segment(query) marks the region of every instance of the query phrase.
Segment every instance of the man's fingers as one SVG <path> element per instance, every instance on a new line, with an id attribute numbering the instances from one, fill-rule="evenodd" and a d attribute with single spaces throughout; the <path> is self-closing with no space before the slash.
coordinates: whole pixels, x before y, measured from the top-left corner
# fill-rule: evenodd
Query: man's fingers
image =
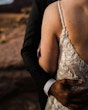
<path id="1" fill-rule="evenodd" d="M 88 96 L 86 97 L 82 96 L 84 97 L 76 98 L 70 98 L 70 100 L 69 100 L 71 104 L 88 104 Z"/>
<path id="2" fill-rule="evenodd" d="M 74 98 L 80 98 L 81 100 L 81 97 L 88 97 L 88 88 L 84 88 L 86 89 L 76 90 L 71 92 L 70 97 L 72 98 L 76 97 Z"/>
<path id="3" fill-rule="evenodd" d="M 84 104 L 84 105 L 88 103 L 88 89 L 84 89 L 82 90 L 76 90 L 74 93 L 73 91 L 69 94 L 68 95 L 68 99 L 71 105 L 72 104 Z"/>
<path id="4" fill-rule="evenodd" d="M 63 82 L 65 84 L 73 86 L 81 85 L 82 84 L 82 80 L 81 79 L 79 80 L 68 79 L 64 79 Z"/>
<path id="5" fill-rule="evenodd" d="M 71 104 L 67 107 L 71 110 L 83 110 L 84 106 L 84 104 L 78 104 L 80 105 L 73 104 Z"/>

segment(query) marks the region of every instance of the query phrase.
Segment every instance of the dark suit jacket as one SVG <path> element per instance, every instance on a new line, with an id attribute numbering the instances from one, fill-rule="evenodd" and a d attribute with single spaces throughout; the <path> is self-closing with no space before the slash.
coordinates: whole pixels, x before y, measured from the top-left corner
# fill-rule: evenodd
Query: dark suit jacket
<path id="1" fill-rule="evenodd" d="M 27 69 L 30 73 L 31 75 L 35 80 L 38 87 L 39 93 L 39 98 L 41 109 L 42 110 L 44 110 L 45 105 L 47 100 L 47 96 L 44 93 L 43 88 L 46 82 L 51 78 L 52 78 L 48 73 L 44 73 L 46 72 L 39 66 L 37 56 L 37 50 L 41 37 L 41 27 L 43 15 L 45 8 L 51 3 L 57 0 L 35 0 L 33 3 L 32 9 L 30 14 L 28 23 L 25 36 L 23 47 L 21 51 L 21 54 L 25 65 Z"/>

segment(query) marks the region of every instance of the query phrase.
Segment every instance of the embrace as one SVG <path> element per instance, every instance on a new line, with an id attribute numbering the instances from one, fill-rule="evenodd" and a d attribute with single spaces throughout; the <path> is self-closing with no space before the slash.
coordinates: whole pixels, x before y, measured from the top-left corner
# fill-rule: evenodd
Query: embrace
<path id="1" fill-rule="evenodd" d="M 28 70 L 37 83 L 37 85 L 39 89 L 39 95 L 41 110 L 88 110 L 88 57 L 88 0 L 57 0 L 59 1 L 53 0 L 35 0 L 34 3 L 30 16 L 29 24 L 28 24 L 26 33 L 23 47 L 22 52 L 22 56 L 25 64 Z"/>

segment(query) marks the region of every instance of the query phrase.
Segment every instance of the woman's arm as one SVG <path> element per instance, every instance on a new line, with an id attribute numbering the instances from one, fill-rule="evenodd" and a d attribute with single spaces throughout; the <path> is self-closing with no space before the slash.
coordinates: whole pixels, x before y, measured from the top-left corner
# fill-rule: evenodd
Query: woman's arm
<path id="1" fill-rule="evenodd" d="M 45 11 L 42 24 L 42 28 L 41 37 L 42 35 L 41 40 L 41 55 L 39 59 L 39 63 L 42 68 L 47 72 L 49 73 L 53 73 L 56 72 L 57 68 L 59 50 L 58 42 L 57 37 L 57 28 L 55 22 L 56 24 L 55 19 L 56 21 L 55 15 L 53 15 L 53 11 L 50 9 L 54 9 L 52 7 L 52 5 L 48 7 Z"/>

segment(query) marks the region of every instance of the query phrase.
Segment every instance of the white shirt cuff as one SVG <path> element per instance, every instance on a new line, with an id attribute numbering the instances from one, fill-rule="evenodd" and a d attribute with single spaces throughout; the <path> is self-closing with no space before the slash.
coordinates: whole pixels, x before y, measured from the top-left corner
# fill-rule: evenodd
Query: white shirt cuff
<path id="1" fill-rule="evenodd" d="M 51 79 L 47 81 L 44 87 L 44 91 L 47 96 L 48 96 L 48 92 L 52 84 L 56 82 L 56 80 L 55 79 Z"/>

